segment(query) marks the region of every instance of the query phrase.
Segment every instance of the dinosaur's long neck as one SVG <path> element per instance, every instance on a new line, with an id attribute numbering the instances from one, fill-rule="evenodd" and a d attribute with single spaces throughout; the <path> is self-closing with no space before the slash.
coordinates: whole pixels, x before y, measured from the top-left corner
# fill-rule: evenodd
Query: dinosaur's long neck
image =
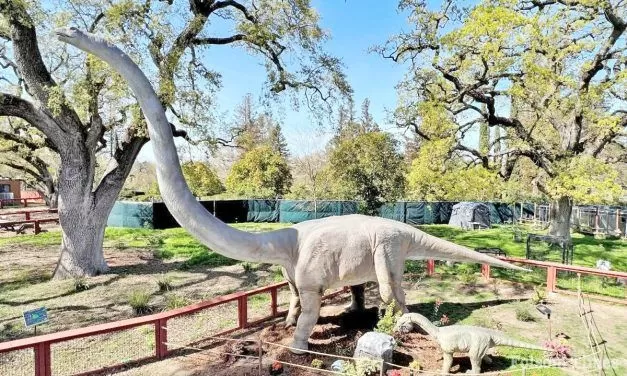
<path id="1" fill-rule="evenodd" d="M 154 151 L 158 183 L 163 200 L 178 223 L 209 248 L 227 257 L 239 260 L 273 263 L 284 265 L 291 259 L 296 238 L 295 229 L 286 229 L 268 233 L 256 234 L 237 230 L 219 220 L 211 214 L 198 202 L 189 189 L 183 176 L 173 138 L 171 127 L 162 105 L 149 81 L 136 64 L 120 49 L 95 36 L 84 33 L 79 38 L 89 38 L 74 45 L 98 57 L 106 62 L 126 80 L 136 97 L 147 120 L 148 128 Z"/>
<path id="2" fill-rule="evenodd" d="M 410 313 L 406 314 L 409 320 L 414 324 L 420 327 L 431 336 L 436 337 L 438 333 L 439 329 L 437 326 L 432 323 L 429 319 L 422 315 L 417 313 Z"/>

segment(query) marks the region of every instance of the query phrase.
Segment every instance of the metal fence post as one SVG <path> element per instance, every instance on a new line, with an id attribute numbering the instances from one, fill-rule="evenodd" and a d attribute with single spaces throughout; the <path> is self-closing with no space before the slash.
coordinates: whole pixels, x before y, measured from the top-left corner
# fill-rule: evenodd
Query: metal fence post
<path id="1" fill-rule="evenodd" d="M 167 345 L 167 319 L 159 319 L 154 322 L 155 328 L 154 327 L 155 333 L 155 354 L 158 359 L 162 359 L 166 357 L 168 352 Z"/>
<path id="2" fill-rule="evenodd" d="M 435 270 L 435 262 L 433 259 L 429 259 L 428 261 L 427 259 L 427 275 L 431 276 L 434 274 Z"/>
<path id="3" fill-rule="evenodd" d="M 277 315 L 278 311 L 278 304 L 277 293 L 277 289 L 276 287 L 271 290 L 270 289 L 271 297 L 271 308 L 272 316 L 274 317 Z"/>
<path id="4" fill-rule="evenodd" d="M 490 280 L 490 265 L 488 264 L 482 264 L 481 267 L 481 273 L 485 280 L 488 281 Z"/>
<path id="5" fill-rule="evenodd" d="M 52 376 L 51 367 L 51 358 L 50 343 L 46 342 L 38 343 L 34 348 L 35 366 L 35 376 Z"/>
<path id="6" fill-rule="evenodd" d="M 557 274 L 555 273 L 557 272 L 555 267 L 550 265 L 547 269 L 547 282 L 546 280 L 547 286 L 547 292 L 551 292 L 551 293 L 555 291 Z"/>
<path id="7" fill-rule="evenodd" d="M 247 324 L 247 301 L 248 297 L 249 296 L 245 295 L 238 298 L 238 324 L 240 329 L 242 329 L 246 328 Z"/>

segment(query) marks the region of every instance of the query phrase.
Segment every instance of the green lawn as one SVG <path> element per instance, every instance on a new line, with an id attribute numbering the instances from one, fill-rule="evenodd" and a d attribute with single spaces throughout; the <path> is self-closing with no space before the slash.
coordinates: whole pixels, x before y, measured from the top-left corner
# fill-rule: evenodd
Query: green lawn
<path id="1" fill-rule="evenodd" d="M 181 228 L 162 230 L 119 228 L 106 228 L 104 247 L 122 250 L 128 248 L 144 248 L 152 250 L 157 258 L 165 259 L 178 258 L 185 259 L 181 267 L 233 265 L 239 262 L 210 251 Z M 498 226 L 485 230 L 467 231 L 445 225 L 425 225 L 420 227 L 423 231 L 471 248 L 484 247 L 497 247 L 503 249 L 509 256 L 525 258 L 525 242 L 515 242 L 512 226 Z M 595 267 L 597 259 L 605 259 L 611 262 L 613 270 L 627 271 L 627 242 L 623 240 L 601 240 L 575 233 L 572 238 L 575 247 L 573 264 L 582 266 Z M 36 235 L 24 235 L 0 239 L 0 247 L 10 245 L 55 246 L 61 243 L 61 232 L 49 232 Z M 611 280 L 595 277 L 585 277 L 584 282 L 584 291 L 599 293 L 619 297 L 625 297 L 625 289 Z M 496 277 L 537 284 L 543 284 L 546 279 L 543 269 L 535 269 L 529 273 L 514 272 L 495 268 L 493 273 Z M 288 227 L 290 224 L 274 223 L 240 223 L 232 226 L 247 231 L 268 231 Z M 438 271 L 444 273 L 454 273 L 466 278 L 473 278 L 471 274 L 478 271 L 479 265 L 470 267 L 461 265 L 452 267 L 438 266 Z M 560 288 L 576 289 L 577 283 L 572 276 L 559 275 L 558 284 Z M 408 272 L 419 272 L 423 270 L 423 262 L 408 262 Z M 557 251 L 552 259 L 559 258 Z"/>
<path id="2" fill-rule="evenodd" d="M 513 229 L 509 226 L 498 226 L 486 230 L 466 231 L 445 225 L 426 225 L 419 227 L 424 231 L 437 236 L 471 248 L 486 247 L 498 247 L 505 251 L 508 256 L 525 258 L 525 242 L 515 242 Z M 627 242 L 623 240 L 602 240 L 580 234 L 573 234 L 573 241 L 574 249 L 573 264 L 588 267 L 595 267 L 598 259 L 610 260 L 612 266 L 612 270 L 627 271 Z M 625 298 L 625 287 L 621 285 L 614 279 L 589 276 L 591 277 L 582 277 L 582 291 L 587 292 L 621 298 Z M 520 282 L 541 285 L 545 283 L 546 277 L 544 269 L 534 268 L 531 272 L 523 273 L 497 268 L 492 269 L 492 275 L 496 277 Z M 578 283 L 576 276 L 565 272 L 558 272 L 558 288 L 576 290 Z M 451 268 L 441 264 L 436 270 L 441 273 L 456 274 L 463 278 L 468 274 L 466 270 L 467 266 L 457 265 Z M 548 260 L 559 261 L 559 252 L 555 251 Z M 480 266 L 475 265 L 471 270 L 477 272 Z M 539 248 L 544 245 L 537 243 L 532 246 Z M 523 230 L 523 239 L 526 239 L 526 234 Z"/>

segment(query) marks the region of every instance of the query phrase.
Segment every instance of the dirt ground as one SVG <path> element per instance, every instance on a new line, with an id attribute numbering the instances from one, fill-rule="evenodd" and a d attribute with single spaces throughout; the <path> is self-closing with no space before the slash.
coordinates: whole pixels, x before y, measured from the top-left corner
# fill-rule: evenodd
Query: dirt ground
<path id="1" fill-rule="evenodd" d="M 209 268 L 195 268 L 181 271 L 181 260 L 163 260 L 155 258 L 151 251 L 143 249 L 125 249 L 105 248 L 104 253 L 111 270 L 108 274 L 87 279 L 88 289 L 77 293 L 73 280 L 49 281 L 58 258 L 58 247 L 48 247 L 21 245 L 17 247 L 0 247 L 0 341 L 33 336 L 32 329 L 23 328 L 22 311 L 44 306 L 48 309 L 50 321 L 38 328 L 38 334 L 53 332 L 133 317 L 134 313 L 128 301 L 131 293 L 139 291 L 150 295 L 150 306 L 153 312 L 167 309 L 168 300 L 175 296 L 180 302 L 189 304 L 214 297 L 273 283 L 280 273 L 276 268 L 269 265 L 261 265 L 247 272 L 241 264 Z M 158 283 L 165 275 L 171 282 L 171 291 L 160 291 Z"/>
<path id="2" fill-rule="evenodd" d="M 34 333 L 23 328 L 22 315 L 23 310 L 44 306 L 49 310 L 50 322 L 40 327 L 38 333 L 48 333 L 136 316 L 128 303 L 130 292 L 142 291 L 150 295 L 150 306 L 154 312 L 167 308 L 167 302 L 173 295 L 189 303 L 273 283 L 281 278 L 277 268 L 264 264 L 246 268 L 241 264 L 228 266 L 181 269 L 181 259 L 164 260 L 156 258 L 149 249 L 105 247 L 105 256 L 111 269 L 109 274 L 88 279 L 89 289 L 77 293 L 73 281 L 48 281 L 58 258 L 58 247 L 21 245 L 0 247 L 0 342 L 30 336 Z M 503 281 L 462 281 L 453 277 L 439 277 L 425 278 L 419 275 L 406 275 L 404 286 L 410 311 L 419 312 L 435 320 L 445 314 L 452 323 L 461 323 L 501 329 L 513 337 L 539 345 L 549 337 L 547 320 L 534 307 L 529 299 L 535 294 L 531 286 Z M 222 343 L 200 344 L 202 348 L 186 349 L 163 361 L 150 363 L 121 372 L 127 376 L 154 375 L 198 376 L 257 375 L 258 360 L 228 357 L 214 353 L 227 352 L 255 355 L 258 351 L 254 342 L 244 348 Z M 341 314 L 349 299 L 344 296 L 325 306 L 310 341 L 312 351 L 351 357 L 358 337 L 375 326 L 379 301 L 375 285 L 368 289 L 369 312 L 359 317 Z M 616 375 L 627 375 L 627 307 L 592 301 L 593 314 L 612 360 Z M 552 310 L 550 334 L 565 333 L 571 338 L 566 341 L 576 359 L 589 353 L 587 338 L 578 311 L 577 300 L 570 296 L 556 295 L 549 297 L 549 306 Z M 419 360 L 423 370 L 438 371 L 441 365 L 441 357 L 435 343 L 426 336 L 415 333 L 403 339 L 393 362 L 405 367 L 413 359 Z M 232 335 L 257 341 L 260 335 L 264 341 L 286 345 L 290 344 L 293 329 L 285 329 L 280 319 Z M 294 356 L 286 349 L 266 344 L 262 368 L 267 372 L 273 359 L 307 365 L 314 359 L 322 360 L 326 370 L 336 358 L 319 355 Z M 495 350 L 495 361 L 487 370 L 499 371 L 517 368 L 515 362 L 536 355 L 505 348 Z M 455 360 L 455 372 L 465 372 L 469 367 L 468 358 L 460 353 Z M 286 366 L 286 375 L 311 375 L 317 373 Z M 171 281 L 171 291 L 160 291 L 157 282 L 166 275 Z M 520 308 L 528 311 L 534 321 L 522 321 L 516 318 Z M 573 366 L 567 370 L 572 374 L 587 374 Z M 435 299 L 442 302 L 437 312 L 433 311 Z M 285 308 L 286 296 L 280 295 L 281 304 Z M 89 342 L 90 351 L 95 351 L 96 343 Z M 260 301 L 259 306 L 264 309 L 268 302 Z M 536 375 L 556 375 L 562 373 L 541 373 Z M 169 343 L 170 348 L 176 348 L 178 343 Z M 102 348 L 102 352 L 109 353 L 110 348 Z M 124 352 L 126 347 L 120 347 L 117 351 Z M 150 339 L 151 333 L 141 333 Z"/>
<path id="3" fill-rule="evenodd" d="M 257 340 L 289 346 L 294 329 L 286 329 L 279 319 L 249 329 L 245 334 L 233 334 L 231 338 L 251 339 L 249 343 L 238 345 L 221 342 L 201 344 L 182 355 L 128 370 L 120 374 L 127 376 L 152 375 L 203 376 L 258 375 L 259 364 L 257 360 L 225 355 L 221 353 L 234 353 L 245 356 L 256 356 L 258 352 Z M 451 317 L 451 321 L 483 326 L 501 330 L 518 339 L 541 346 L 548 336 L 548 321 L 536 311 L 529 309 L 534 321 L 523 322 L 516 318 L 516 309 L 523 304 L 532 307 L 525 299 L 532 295 L 532 290 L 504 283 L 498 289 L 500 297 L 481 301 L 474 301 L 464 294 L 462 287 L 453 288 L 442 296 L 457 294 L 457 299 L 446 301 L 439 308 L 440 312 Z M 327 356 L 313 354 L 293 355 L 287 349 L 268 344 L 263 345 L 263 375 L 267 375 L 274 360 L 308 366 L 315 358 L 323 362 L 323 369 L 329 370 L 331 363 L 338 359 L 332 355 L 352 356 L 357 339 L 364 333 L 373 329 L 378 319 L 376 306 L 361 315 L 343 313 L 343 308 L 349 299 L 345 296 L 325 305 L 310 340 L 310 350 L 331 355 Z M 559 295 L 550 296 L 547 304 L 552 310 L 552 336 L 562 332 L 570 338 L 564 343 L 572 349 L 571 358 L 563 368 L 541 368 L 528 373 L 532 375 L 588 375 L 594 373 L 590 368 L 590 351 L 578 312 L 578 303 L 574 297 Z M 593 301 L 592 305 L 602 336 L 606 340 L 614 372 L 608 368 L 607 375 L 626 375 L 627 325 L 624 319 L 627 310 L 624 306 L 612 305 Z M 414 360 L 419 360 L 422 371 L 435 372 L 440 371 L 442 360 L 437 343 L 424 333 L 412 333 L 399 338 L 400 346 L 395 350 L 393 363 L 405 367 Z M 495 374 L 521 368 L 517 363 L 526 362 L 528 367 L 540 367 L 548 359 L 539 352 L 499 347 L 491 350 L 493 364 L 483 366 L 482 371 Z M 414 296 L 409 302 L 410 311 L 428 315 L 433 306 L 430 298 L 424 299 L 417 296 L 431 294 L 440 300 L 440 294 L 434 286 L 441 280 L 420 281 L 423 290 L 408 290 L 408 296 Z M 456 354 L 452 372 L 462 374 L 470 369 L 470 363 L 466 354 Z M 302 376 L 324 374 L 319 372 L 284 365 L 284 375 Z M 368 301 L 376 303 L 376 288 L 370 288 Z M 478 293 L 495 287 L 479 284 L 475 288 Z M 404 370 L 404 375 L 409 375 L 409 371 Z"/>

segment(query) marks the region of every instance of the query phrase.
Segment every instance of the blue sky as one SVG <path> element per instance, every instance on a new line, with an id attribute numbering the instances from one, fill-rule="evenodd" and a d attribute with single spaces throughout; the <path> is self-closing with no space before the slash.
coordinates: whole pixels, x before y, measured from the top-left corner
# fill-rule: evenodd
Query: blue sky
<path id="1" fill-rule="evenodd" d="M 395 128 L 386 122 L 386 109 L 393 110 L 396 99 L 395 86 L 403 76 L 405 68 L 368 51 L 370 47 L 383 42 L 390 36 L 407 28 L 406 16 L 397 13 L 397 1 L 353 0 L 316 0 L 312 3 L 320 15 L 322 27 L 331 34 L 331 38 L 325 45 L 325 50 L 343 60 L 347 77 L 354 91 L 354 99 L 358 110 L 364 98 L 370 98 L 372 115 L 385 131 Z M 215 46 L 208 50 L 206 63 L 221 74 L 223 87 L 216 95 L 217 112 L 232 111 L 248 92 L 258 97 L 262 92 L 266 74 L 262 59 L 257 56 L 252 56 L 242 49 L 228 46 Z M 320 128 L 312 122 L 305 108 L 298 112 L 294 111 L 289 104 L 279 105 L 280 120 L 287 140 L 293 152 L 298 153 L 298 146 L 306 135 L 320 132 Z M 150 157 L 151 151 L 149 147 L 142 151 L 141 157 Z M 316 142 L 322 142 L 328 137 L 317 135 Z"/>
<path id="2" fill-rule="evenodd" d="M 402 26 L 406 24 L 405 17 L 397 13 L 395 1 L 319 0 L 313 3 L 320 15 L 322 27 L 331 33 L 331 40 L 327 42 L 325 50 L 342 59 L 346 66 L 347 77 L 354 90 L 356 104 L 359 105 L 364 98 L 370 97 L 373 114 L 378 121 L 382 122 L 384 117 L 384 107 L 393 108 L 395 101 L 395 85 L 403 75 L 403 68 L 368 51 L 374 44 L 383 42 L 391 35 L 401 30 Z M 218 104 L 221 109 L 229 109 L 235 107 L 246 93 L 259 94 L 266 74 L 260 58 L 249 55 L 241 49 L 219 46 L 212 48 L 209 55 L 220 61 L 213 66 L 223 75 L 223 87 L 218 96 Z M 297 113 L 287 108 L 283 123 L 288 137 L 291 130 L 311 128 L 311 122 L 304 111 Z"/>

